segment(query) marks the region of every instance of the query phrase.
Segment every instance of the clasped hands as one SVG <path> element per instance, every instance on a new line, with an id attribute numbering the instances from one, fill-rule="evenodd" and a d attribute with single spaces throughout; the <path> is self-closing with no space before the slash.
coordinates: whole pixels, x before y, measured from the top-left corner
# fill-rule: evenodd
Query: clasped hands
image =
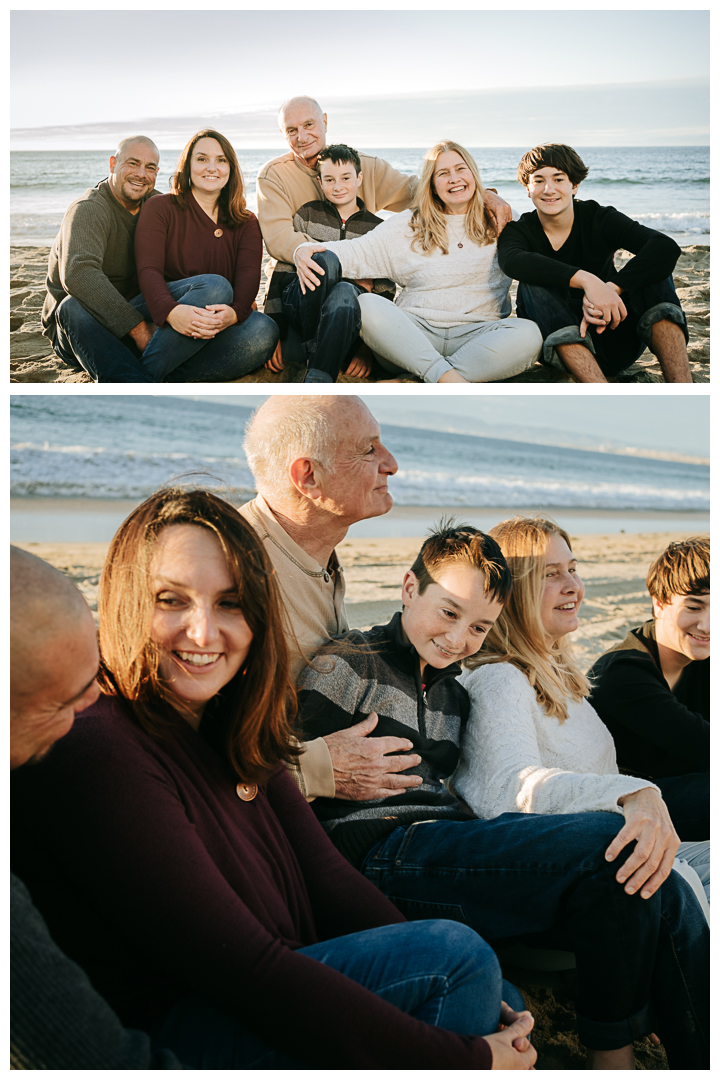
<path id="1" fill-rule="evenodd" d="M 178 304 L 167 316 L 167 322 L 177 333 L 195 338 L 211 339 L 227 327 L 237 323 L 237 314 L 229 305 L 221 304 L 208 305 L 204 308 L 195 307 L 190 305 Z"/>

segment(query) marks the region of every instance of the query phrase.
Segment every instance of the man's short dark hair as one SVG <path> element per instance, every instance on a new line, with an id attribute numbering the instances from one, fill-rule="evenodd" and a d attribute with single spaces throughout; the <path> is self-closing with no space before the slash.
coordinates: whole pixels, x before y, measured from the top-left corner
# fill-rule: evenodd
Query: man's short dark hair
<path id="1" fill-rule="evenodd" d="M 326 161 L 330 161 L 334 164 L 353 164 L 357 176 L 361 171 L 361 162 L 358 152 L 354 149 L 344 144 L 331 144 L 323 149 L 319 154 L 317 158 L 317 167 Z"/>
<path id="2" fill-rule="evenodd" d="M 442 519 L 424 542 L 411 568 L 418 581 L 419 591 L 421 596 L 428 586 L 437 583 L 437 579 L 447 565 L 459 562 L 466 563 L 485 574 L 485 594 L 501 603 L 505 603 L 509 597 L 512 589 L 512 576 L 498 543 L 490 536 L 466 524 L 455 524 L 454 519 Z"/>
<path id="3" fill-rule="evenodd" d="M 532 174 L 545 167 L 549 167 L 565 173 L 573 185 L 581 183 L 587 176 L 589 171 L 580 157 L 572 147 L 564 144 L 543 144 L 533 148 L 525 154 L 518 165 L 517 174 L 518 181 L 526 188 L 531 179 Z"/>
<path id="4" fill-rule="evenodd" d="M 710 592 L 710 543 L 708 537 L 691 537 L 684 541 L 670 544 L 652 564 L 647 575 L 646 584 L 651 597 L 663 604 L 668 603 L 674 595 L 684 596 L 705 594 Z"/>

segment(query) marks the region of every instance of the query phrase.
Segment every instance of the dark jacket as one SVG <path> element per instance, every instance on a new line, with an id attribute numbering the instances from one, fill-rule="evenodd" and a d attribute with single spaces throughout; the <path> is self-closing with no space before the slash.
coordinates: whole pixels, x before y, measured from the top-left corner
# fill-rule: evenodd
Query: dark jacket
<path id="1" fill-rule="evenodd" d="M 610 206 L 602 206 L 592 200 L 583 201 L 573 200 L 574 218 L 570 235 L 561 248 L 555 251 L 542 227 L 537 210 L 522 215 L 519 221 L 508 223 L 498 239 L 498 259 L 501 269 L 511 278 L 531 285 L 550 286 L 567 286 L 578 269 L 591 272 L 602 280 L 616 283 L 629 293 L 649 283 L 663 280 L 672 274 L 681 252 L 680 248 L 670 237 L 644 226 Z M 613 255 L 621 247 L 636 255 L 619 271 L 614 268 Z M 584 294 L 581 290 L 570 290 L 580 296 Z"/>
<path id="2" fill-rule="evenodd" d="M 689 663 L 672 692 L 662 673 L 655 634 L 655 620 L 650 620 L 642 626 L 632 629 L 625 639 L 600 657 L 588 672 L 593 685 L 590 701 L 612 734 L 616 744 L 618 764 L 622 772 L 649 780 L 709 770 L 710 729 L 709 694 L 710 659 Z"/>
<path id="3" fill-rule="evenodd" d="M 418 653 L 402 634 L 401 613 L 397 613 L 388 625 L 374 627 L 367 632 L 353 631 L 340 640 L 346 646 L 320 653 L 299 677 L 299 726 L 307 737 L 320 737 L 356 724 L 375 711 L 379 721 L 372 735 L 406 738 L 413 743 L 413 751 L 422 757 L 421 765 L 407 771 L 422 776 L 422 785 L 392 797 L 360 802 L 343 799 L 317 798 L 311 806 L 338 848 L 358 868 L 372 845 L 397 827 L 428 819 L 461 820 L 468 817 L 467 809 L 441 782 L 453 773 L 458 763 L 460 738 L 469 714 L 469 697 L 456 678 L 461 669 L 457 663 L 440 670 L 427 666 L 421 678 Z"/>

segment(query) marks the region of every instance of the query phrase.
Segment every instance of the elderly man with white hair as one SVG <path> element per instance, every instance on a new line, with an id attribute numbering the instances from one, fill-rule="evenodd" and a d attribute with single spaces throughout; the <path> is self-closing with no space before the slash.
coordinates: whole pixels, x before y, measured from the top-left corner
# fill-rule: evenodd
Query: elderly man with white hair
<path id="1" fill-rule="evenodd" d="M 276 396 L 269 398 L 251 417 L 243 447 L 255 481 L 258 497 L 242 506 L 240 511 L 258 533 L 275 568 L 287 614 L 293 676 L 297 676 L 324 641 L 349 629 L 344 606 L 345 581 L 335 549 L 354 522 L 388 513 L 393 503 L 387 479 L 397 471 L 397 461 L 381 442 L 379 426 L 361 399 L 347 395 Z M 374 800 L 421 783 L 421 777 L 400 774 L 420 763 L 419 755 L 396 753 L 413 748 L 409 740 L 398 738 L 368 738 L 378 719 L 372 716 L 349 729 L 309 742 L 300 759 L 299 785 L 308 799 L 320 796 Z"/>
<path id="2" fill-rule="evenodd" d="M 280 269 L 294 270 L 294 252 L 301 243 L 314 241 L 312 237 L 294 230 L 293 216 L 305 203 L 324 198 L 316 165 L 318 155 L 326 146 L 327 115 L 312 97 L 300 96 L 287 100 L 279 110 L 279 125 L 289 145 L 289 152 L 264 164 L 258 173 L 256 189 L 258 218 L 266 248 Z M 359 152 L 363 180 L 357 192 L 366 210 L 373 214 L 383 210 L 399 212 L 412 205 L 418 177 L 405 175 L 382 159 Z M 342 277 L 337 258 L 324 253 L 316 256 L 307 266 L 324 278 L 329 274 L 333 280 L 322 282 L 328 292 Z M 490 189 L 485 189 L 485 201 L 488 211 L 497 219 L 499 232 L 512 217 L 511 207 Z M 280 345 L 268 366 L 273 370 L 281 370 L 282 354 Z"/>

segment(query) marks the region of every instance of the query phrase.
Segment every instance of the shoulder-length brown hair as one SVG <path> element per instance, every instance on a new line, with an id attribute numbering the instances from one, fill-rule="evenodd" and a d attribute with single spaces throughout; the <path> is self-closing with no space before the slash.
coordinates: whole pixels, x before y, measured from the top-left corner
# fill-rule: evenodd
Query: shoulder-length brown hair
<path id="1" fill-rule="evenodd" d="M 179 207 L 186 208 L 191 188 L 190 167 L 193 150 L 199 140 L 206 137 L 214 139 L 219 143 L 230 164 L 230 175 L 227 183 L 220 191 L 218 198 L 218 217 L 227 227 L 234 229 L 248 219 L 250 212 L 246 207 L 245 187 L 243 175 L 234 149 L 226 137 L 213 129 L 203 129 L 194 135 L 181 152 L 175 171 L 170 180 L 171 193 L 173 200 Z"/>
<path id="2" fill-rule="evenodd" d="M 430 254 L 438 247 L 443 254 L 448 254 L 448 247 L 445 205 L 436 191 L 434 181 L 434 171 L 437 160 L 442 153 L 452 151 L 458 153 L 469 169 L 475 182 L 475 191 L 465 214 L 465 230 L 468 238 L 481 246 L 494 242 L 496 235 L 494 225 L 485 208 L 484 189 L 477 165 L 470 153 L 458 143 L 448 140 L 436 144 L 426 153 L 416 193 L 410 228 L 415 234 L 410 247 L 421 253 Z"/>
<path id="3" fill-rule="evenodd" d="M 473 668 L 490 663 L 511 663 L 526 675 L 540 704 L 548 715 L 556 717 L 562 722 L 568 718 L 567 697 L 579 701 L 590 693 L 590 683 L 573 657 L 568 634 L 550 644 L 542 624 L 541 607 L 545 585 L 546 555 L 549 536 L 560 535 L 571 549 L 570 536 L 552 520 L 542 517 L 530 518 L 516 517 L 500 523 L 488 532 L 499 544 L 513 578 L 512 592 L 500 615 L 491 629 L 480 652 L 464 661 L 464 667 Z"/>
<path id="4" fill-rule="evenodd" d="M 209 491 L 168 488 L 158 491 L 135 509 L 120 527 L 111 544 L 100 579 L 98 607 L 102 690 L 125 699 L 140 726 L 156 739 L 165 737 L 191 716 L 187 706 L 163 680 L 160 674 L 161 650 L 150 636 L 154 609 L 153 566 L 158 536 L 169 525 L 190 524 L 210 530 L 218 539 L 237 589 L 237 596 L 253 637 L 244 667 L 208 706 L 213 730 L 221 731 L 223 748 L 235 773 L 245 781 L 263 782 L 280 761 L 296 758 L 298 751 L 291 727 L 296 711 L 296 695 L 290 678 L 281 604 L 274 569 L 256 533 L 233 506 Z"/>

